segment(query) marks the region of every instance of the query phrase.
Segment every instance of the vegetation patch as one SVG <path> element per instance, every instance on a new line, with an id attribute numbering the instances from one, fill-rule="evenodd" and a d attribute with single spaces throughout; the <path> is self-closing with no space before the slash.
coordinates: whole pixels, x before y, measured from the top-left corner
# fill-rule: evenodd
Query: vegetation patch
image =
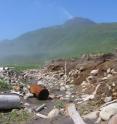
<path id="1" fill-rule="evenodd" d="M 8 90 L 12 89 L 11 88 L 10 84 L 5 81 L 6 80 L 0 79 L 0 91 Z"/>
<path id="2" fill-rule="evenodd" d="M 0 113 L 0 124 L 27 124 L 29 121 L 31 117 L 31 116 L 32 115 L 27 112 L 23 110 L 13 110 L 12 112 L 6 113 Z"/>

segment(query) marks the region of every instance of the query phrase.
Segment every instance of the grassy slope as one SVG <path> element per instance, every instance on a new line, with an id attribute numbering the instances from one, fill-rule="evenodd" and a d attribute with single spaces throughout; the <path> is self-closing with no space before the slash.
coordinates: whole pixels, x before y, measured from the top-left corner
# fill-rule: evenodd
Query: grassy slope
<path id="1" fill-rule="evenodd" d="M 3 49 L 7 49 L 8 53 L 10 57 L 7 57 L 6 61 L 7 60 L 12 63 L 13 59 L 15 64 L 16 62 L 23 63 L 36 63 L 43 60 L 51 58 L 70 57 L 79 57 L 81 54 L 86 53 L 109 52 L 113 50 L 113 49 L 117 47 L 117 23 L 93 24 L 95 23 L 86 23 L 86 19 L 84 24 L 84 22 L 77 22 L 78 20 L 74 23 L 75 22 L 70 23 L 66 23 L 62 25 L 58 26 L 54 26 L 49 28 L 42 29 L 27 33 L 9 42 L 7 43 L 9 44 L 2 46 L 1 44 L 2 50 L 4 46 L 5 47 L 7 47 Z M 1 51 L 0 51 L 1 54 L 3 52 Z"/>

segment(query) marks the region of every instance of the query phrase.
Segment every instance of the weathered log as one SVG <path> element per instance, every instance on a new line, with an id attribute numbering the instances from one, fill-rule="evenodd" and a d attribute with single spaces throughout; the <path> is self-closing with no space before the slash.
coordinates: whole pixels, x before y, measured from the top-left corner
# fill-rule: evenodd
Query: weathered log
<path id="1" fill-rule="evenodd" d="M 86 124 L 81 117 L 78 111 L 76 111 L 75 104 L 70 104 L 67 106 L 67 110 L 68 114 L 72 119 L 74 123 L 75 124 Z"/>
<path id="2" fill-rule="evenodd" d="M 0 95 L 0 110 L 9 109 L 21 108 L 20 107 L 21 103 L 20 98 L 18 95 Z"/>

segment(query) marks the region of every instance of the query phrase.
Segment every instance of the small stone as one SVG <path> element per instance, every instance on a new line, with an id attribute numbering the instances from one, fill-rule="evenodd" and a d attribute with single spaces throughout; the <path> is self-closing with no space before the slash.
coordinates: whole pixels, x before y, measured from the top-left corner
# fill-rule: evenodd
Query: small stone
<path id="1" fill-rule="evenodd" d="M 69 101 L 71 99 L 68 97 L 63 97 L 59 100 L 64 100 Z"/>
<path id="2" fill-rule="evenodd" d="M 37 84 L 40 85 L 44 85 L 44 82 L 40 81 L 38 81 Z"/>
<path id="3" fill-rule="evenodd" d="M 71 95 L 67 95 L 64 97 L 70 99 Z"/>
<path id="4" fill-rule="evenodd" d="M 73 96 L 72 94 L 71 98 L 75 98 L 74 94 Z"/>
<path id="5" fill-rule="evenodd" d="M 83 66 L 82 66 L 78 69 L 81 71 L 82 71 L 86 68 Z"/>
<path id="6" fill-rule="evenodd" d="M 52 109 L 48 114 L 48 118 L 51 120 L 55 118 L 59 115 L 60 110 L 56 108 Z"/>
<path id="7" fill-rule="evenodd" d="M 98 74 L 99 70 L 100 69 L 95 69 L 97 70 L 93 70 L 89 73 L 93 75 L 94 75 L 94 76 Z"/>
<path id="8" fill-rule="evenodd" d="M 112 74 L 108 74 L 107 77 L 109 80 L 112 76 Z"/>
<path id="9" fill-rule="evenodd" d="M 111 68 L 108 68 L 107 71 L 108 74 L 111 73 Z"/>
<path id="10" fill-rule="evenodd" d="M 24 110 L 28 112 L 28 113 L 32 113 L 33 110 L 30 108 L 25 108 Z"/>
<path id="11" fill-rule="evenodd" d="M 111 71 L 112 74 L 117 74 L 117 73 L 113 68 Z"/>
<path id="12" fill-rule="evenodd" d="M 64 86 L 64 85 L 63 81 L 61 84 L 60 82 L 60 86 Z"/>
<path id="13" fill-rule="evenodd" d="M 110 97 L 106 97 L 104 100 L 105 104 L 106 103 L 112 100 L 112 96 L 108 96 Z"/>
<path id="14" fill-rule="evenodd" d="M 66 89 L 70 89 L 70 86 L 68 85 L 65 86 Z"/>
<path id="15" fill-rule="evenodd" d="M 29 107 L 31 105 L 28 103 L 24 103 L 24 106 Z"/>
<path id="16" fill-rule="evenodd" d="M 86 85 L 82 85 L 82 88 L 86 88 Z"/>
<path id="17" fill-rule="evenodd" d="M 25 100 L 29 99 L 28 98 L 33 96 L 33 94 L 31 93 L 27 93 L 24 97 Z"/>
<path id="18" fill-rule="evenodd" d="M 70 86 L 69 84 L 70 88 L 74 88 L 74 84 L 70 84 Z"/>
<path id="19" fill-rule="evenodd" d="M 70 91 L 66 91 L 66 95 L 71 95 L 72 93 Z"/>
<path id="20" fill-rule="evenodd" d="M 56 97 L 55 94 L 50 94 L 49 97 L 53 99 Z"/>
<path id="21" fill-rule="evenodd" d="M 114 82 L 113 81 L 112 85 L 114 88 L 116 86 Z"/>
<path id="22" fill-rule="evenodd" d="M 65 87 L 61 87 L 60 90 L 61 91 L 65 91 L 66 90 Z"/>
<path id="23" fill-rule="evenodd" d="M 104 80 L 102 81 L 109 79 L 106 77 L 104 77 L 100 80 Z"/>
<path id="24" fill-rule="evenodd" d="M 81 84 L 81 86 L 86 86 L 87 84 L 86 80 L 85 82 L 84 80 Z"/>

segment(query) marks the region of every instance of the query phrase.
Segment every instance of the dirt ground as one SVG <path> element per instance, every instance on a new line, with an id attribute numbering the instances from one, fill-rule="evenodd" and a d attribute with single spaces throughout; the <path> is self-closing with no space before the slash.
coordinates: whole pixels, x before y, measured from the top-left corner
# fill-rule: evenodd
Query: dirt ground
<path id="1" fill-rule="evenodd" d="M 57 118 L 51 121 L 46 119 L 38 118 L 33 119 L 29 122 L 26 124 L 74 124 L 71 118 L 70 117 L 66 117 L 62 115 L 59 115 Z M 52 110 L 55 103 L 55 100 L 50 100 L 42 101 L 38 100 L 35 98 L 31 98 L 26 101 L 29 102 L 32 106 L 32 107 L 36 105 L 40 105 L 44 103 L 47 105 L 47 109 L 42 110 L 40 113 L 46 115 Z M 96 121 L 94 120 L 90 120 L 86 119 L 88 120 L 83 120 L 87 123 L 85 124 L 96 124 L 94 122 Z M 98 123 L 101 124 L 107 124 L 107 122 L 100 122 L 102 123 Z"/>

